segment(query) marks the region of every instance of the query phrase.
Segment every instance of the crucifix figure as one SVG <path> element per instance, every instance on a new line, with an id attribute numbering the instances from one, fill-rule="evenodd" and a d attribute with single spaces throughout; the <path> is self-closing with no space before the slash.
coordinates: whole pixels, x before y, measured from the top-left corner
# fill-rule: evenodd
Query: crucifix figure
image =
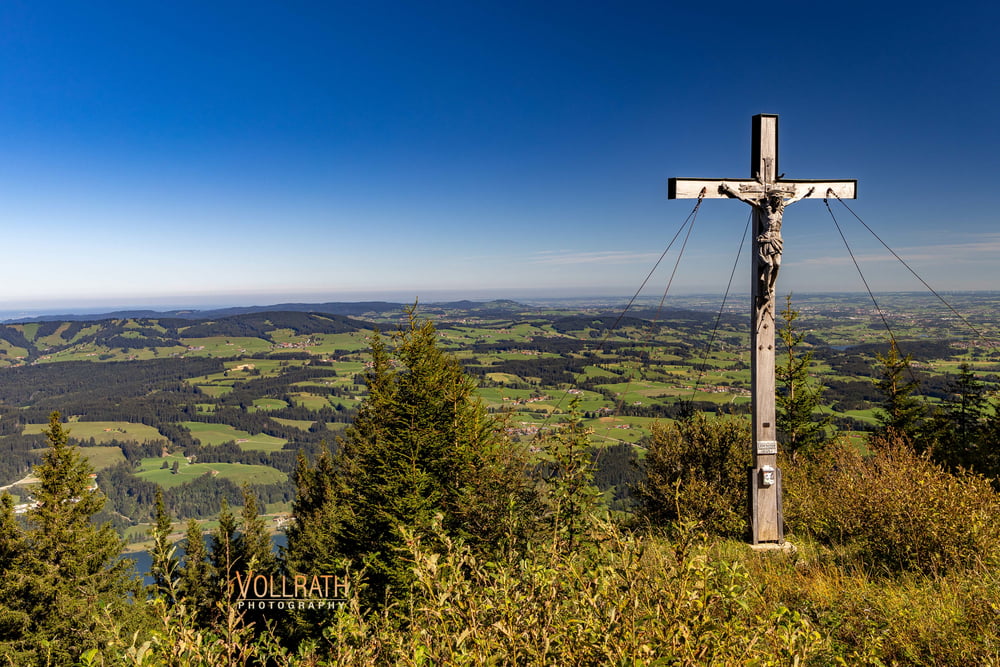
<path id="1" fill-rule="evenodd" d="M 831 198 L 852 199 L 856 197 L 857 184 L 856 180 L 784 180 L 777 170 L 777 115 L 761 114 L 752 118 L 751 179 L 717 179 L 673 178 L 669 179 L 669 198 L 736 198 L 750 205 L 753 213 L 753 261 L 751 287 L 751 372 L 752 378 L 753 464 L 748 473 L 750 540 L 753 545 L 780 545 L 784 543 L 781 498 L 781 475 L 777 465 L 777 433 L 775 423 L 775 353 L 774 348 L 775 290 L 783 249 L 781 233 L 784 209 L 790 204 L 806 198 Z"/>
<path id="2" fill-rule="evenodd" d="M 756 291 L 760 297 L 754 305 L 758 310 L 762 308 L 772 308 L 771 314 L 773 320 L 773 308 L 775 301 L 775 287 L 783 250 L 783 240 L 781 234 L 782 215 L 786 206 L 810 195 L 815 191 L 815 187 L 804 190 L 786 200 L 783 192 L 779 190 L 765 191 L 759 195 L 745 195 L 725 181 L 719 186 L 722 193 L 750 204 L 754 209 L 761 221 L 759 233 L 755 239 L 755 243 L 759 285 Z"/>

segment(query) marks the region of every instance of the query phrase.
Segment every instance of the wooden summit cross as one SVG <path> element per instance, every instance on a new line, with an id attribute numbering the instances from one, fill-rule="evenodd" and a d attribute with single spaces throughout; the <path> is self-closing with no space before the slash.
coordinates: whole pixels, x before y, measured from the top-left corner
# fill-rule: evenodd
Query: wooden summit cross
<path id="1" fill-rule="evenodd" d="M 777 441 L 775 421 L 775 283 L 780 265 L 782 249 L 781 226 L 784 207 L 803 198 L 856 198 L 857 180 L 784 180 L 778 172 L 777 137 L 777 115 L 761 114 L 752 117 L 751 179 L 714 179 L 670 178 L 668 198 L 735 198 L 751 205 L 753 213 L 753 257 L 751 283 L 752 305 L 751 309 L 752 389 L 753 466 L 748 470 L 750 538 L 752 544 L 784 544 L 781 491 L 781 475 L 777 465 Z"/>

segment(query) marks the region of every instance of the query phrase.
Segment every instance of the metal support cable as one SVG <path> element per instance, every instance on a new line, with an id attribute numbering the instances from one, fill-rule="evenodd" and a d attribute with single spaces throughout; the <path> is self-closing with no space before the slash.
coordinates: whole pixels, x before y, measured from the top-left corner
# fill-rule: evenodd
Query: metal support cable
<path id="1" fill-rule="evenodd" d="M 875 307 L 876 311 L 879 315 L 888 333 L 891 342 L 893 346 L 898 347 L 894 334 L 883 311 L 879 305 L 849 244 L 828 202 L 828 198 L 824 198 L 823 200 L 843 242 Z"/>
<path id="2" fill-rule="evenodd" d="M 997 343 L 991 340 L 971 323 L 935 290 L 905 261 L 855 212 L 848 204 L 831 190 L 830 192 L 860 223 L 874 238 L 878 240 L 887 251 L 898 261 L 922 284 L 950 310 L 961 321 L 990 347 L 996 347 Z"/>
<path id="3" fill-rule="evenodd" d="M 698 211 L 703 201 L 705 193 L 704 188 L 695 205 L 681 225 L 659 258 L 607 333 L 601 344 L 603 345 L 612 331 L 618 326 L 629 310 L 676 241 L 685 227 L 688 227 L 688 233 L 685 238 L 684 245 L 685 246 L 697 216 Z M 677 264 L 675 264 L 674 272 L 676 272 Z M 683 246 L 680 253 L 683 254 Z M 678 264 L 680 259 L 680 254 L 678 257 Z M 674 278 L 672 273 L 671 280 Z M 661 299 L 661 308 L 663 303 Z"/>
<path id="4" fill-rule="evenodd" d="M 603 350 L 611 335 L 618 327 L 664 259 L 686 227 L 689 229 L 680 252 L 682 255 L 706 192 L 704 188 L 691 211 L 681 224 L 662 253 L 610 328 L 608 328 L 598 346 L 598 350 Z M 553 412 L 548 414 L 542 423 L 542 427 L 548 424 L 553 414 L 558 411 L 569 394 L 569 390 L 566 390 L 556 403 Z M 621 409 L 621 400 L 616 408 L 616 415 Z M 674 269 L 675 273 L 680 260 L 680 255 Z M 540 438 L 541 428 L 535 436 Z M 662 308 L 663 300 L 661 300 L 660 307 Z M 663 299 L 667 298 L 665 291 Z"/>
<path id="5" fill-rule="evenodd" d="M 741 238 L 739 248 L 735 258 L 725 293 L 719 310 L 701 366 L 699 370 L 689 403 L 693 403 L 695 397 L 697 393 L 707 365 L 707 359 L 712 349 L 717 336 L 721 320 L 732 286 L 739 259 L 742 254 L 749 230 L 752 219 L 752 212 L 748 217 L 743 236 Z"/>
<path id="6" fill-rule="evenodd" d="M 694 207 L 689 215 L 673 238 L 653 269 L 626 308 L 619 317 L 613 328 L 607 331 L 601 347 L 624 316 L 630 306 L 651 276 L 670 248 L 676 241 L 684 227 L 687 226 L 687 232 L 683 241 L 672 271 L 654 317 L 654 321 L 660 320 L 666 299 L 684 253 L 696 220 L 697 214 L 706 192 L 704 187 Z M 624 396 L 628 393 L 633 379 L 630 374 L 625 390 L 621 394 L 622 398 L 617 402 L 614 415 L 619 416 L 624 403 Z"/>

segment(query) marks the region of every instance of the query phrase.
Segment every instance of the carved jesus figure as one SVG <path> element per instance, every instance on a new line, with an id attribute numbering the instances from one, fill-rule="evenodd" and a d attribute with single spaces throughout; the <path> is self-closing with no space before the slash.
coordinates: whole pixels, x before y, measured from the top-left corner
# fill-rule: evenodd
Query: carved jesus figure
<path id="1" fill-rule="evenodd" d="M 720 192 L 749 204 L 759 212 L 761 221 L 760 232 L 756 238 L 757 245 L 759 294 L 758 310 L 773 307 L 775 285 L 780 267 L 783 245 L 781 230 L 783 211 L 786 206 L 810 195 L 814 187 L 786 199 L 780 192 L 766 192 L 747 196 L 735 189 L 727 183 L 720 185 Z"/>

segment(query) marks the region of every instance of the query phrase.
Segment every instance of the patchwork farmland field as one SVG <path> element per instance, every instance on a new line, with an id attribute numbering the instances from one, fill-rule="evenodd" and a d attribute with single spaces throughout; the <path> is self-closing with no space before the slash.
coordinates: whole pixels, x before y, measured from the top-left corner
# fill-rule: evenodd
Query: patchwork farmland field
<path id="1" fill-rule="evenodd" d="M 196 496 L 203 509 L 225 498 L 238 501 L 239 485 L 248 483 L 266 505 L 287 506 L 293 492 L 289 479 L 300 451 L 308 457 L 335 445 L 366 395 L 367 351 L 376 325 L 389 346 L 402 319 L 402 307 L 389 304 L 347 316 L 326 313 L 272 312 L 198 319 L 127 317 L 89 322 L 34 322 L 0 326 L 0 442 L 11 454 L 0 460 L 0 486 L 23 478 L 37 459 L 49 413 L 56 409 L 66 417 L 72 440 L 83 444 L 113 504 L 148 483 Z M 575 404 L 594 448 L 641 460 L 651 424 L 693 409 L 718 414 L 746 414 L 750 382 L 746 315 L 737 309 L 711 310 L 705 298 L 690 298 L 686 307 L 661 308 L 639 304 L 623 317 L 620 306 L 565 304 L 531 306 L 510 302 L 421 306 L 421 314 L 437 323 L 439 345 L 459 360 L 478 387 L 478 395 L 512 440 L 536 451 L 543 436 L 558 428 Z M 796 297 L 803 351 L 812 353 L 811 380 L 823 388 L 821 413 L 833 419 L 830 426 L 848 438 L 873 427 L 878 418 L 877 355 L 887 348 L 883 322 L 863 298 Z M 925 300 L 890 294 L 885 301 L 894 312 L 893 329 L 903 353 L 912 353 L 922 401 L 935 406 L 947 399 L 948 383 L 965 366 L 991 389 L 1000 387 L 1000 352 L 956 327 L 953 316 Z M 997 334 L 998 298 L 982 295 L 956 299 L 985 337 Z M 149 520 L 144 508 L 118 512 L 132 522 Z M 180 513 L 194 511 L 191 504 L 181 504 Z"/>

